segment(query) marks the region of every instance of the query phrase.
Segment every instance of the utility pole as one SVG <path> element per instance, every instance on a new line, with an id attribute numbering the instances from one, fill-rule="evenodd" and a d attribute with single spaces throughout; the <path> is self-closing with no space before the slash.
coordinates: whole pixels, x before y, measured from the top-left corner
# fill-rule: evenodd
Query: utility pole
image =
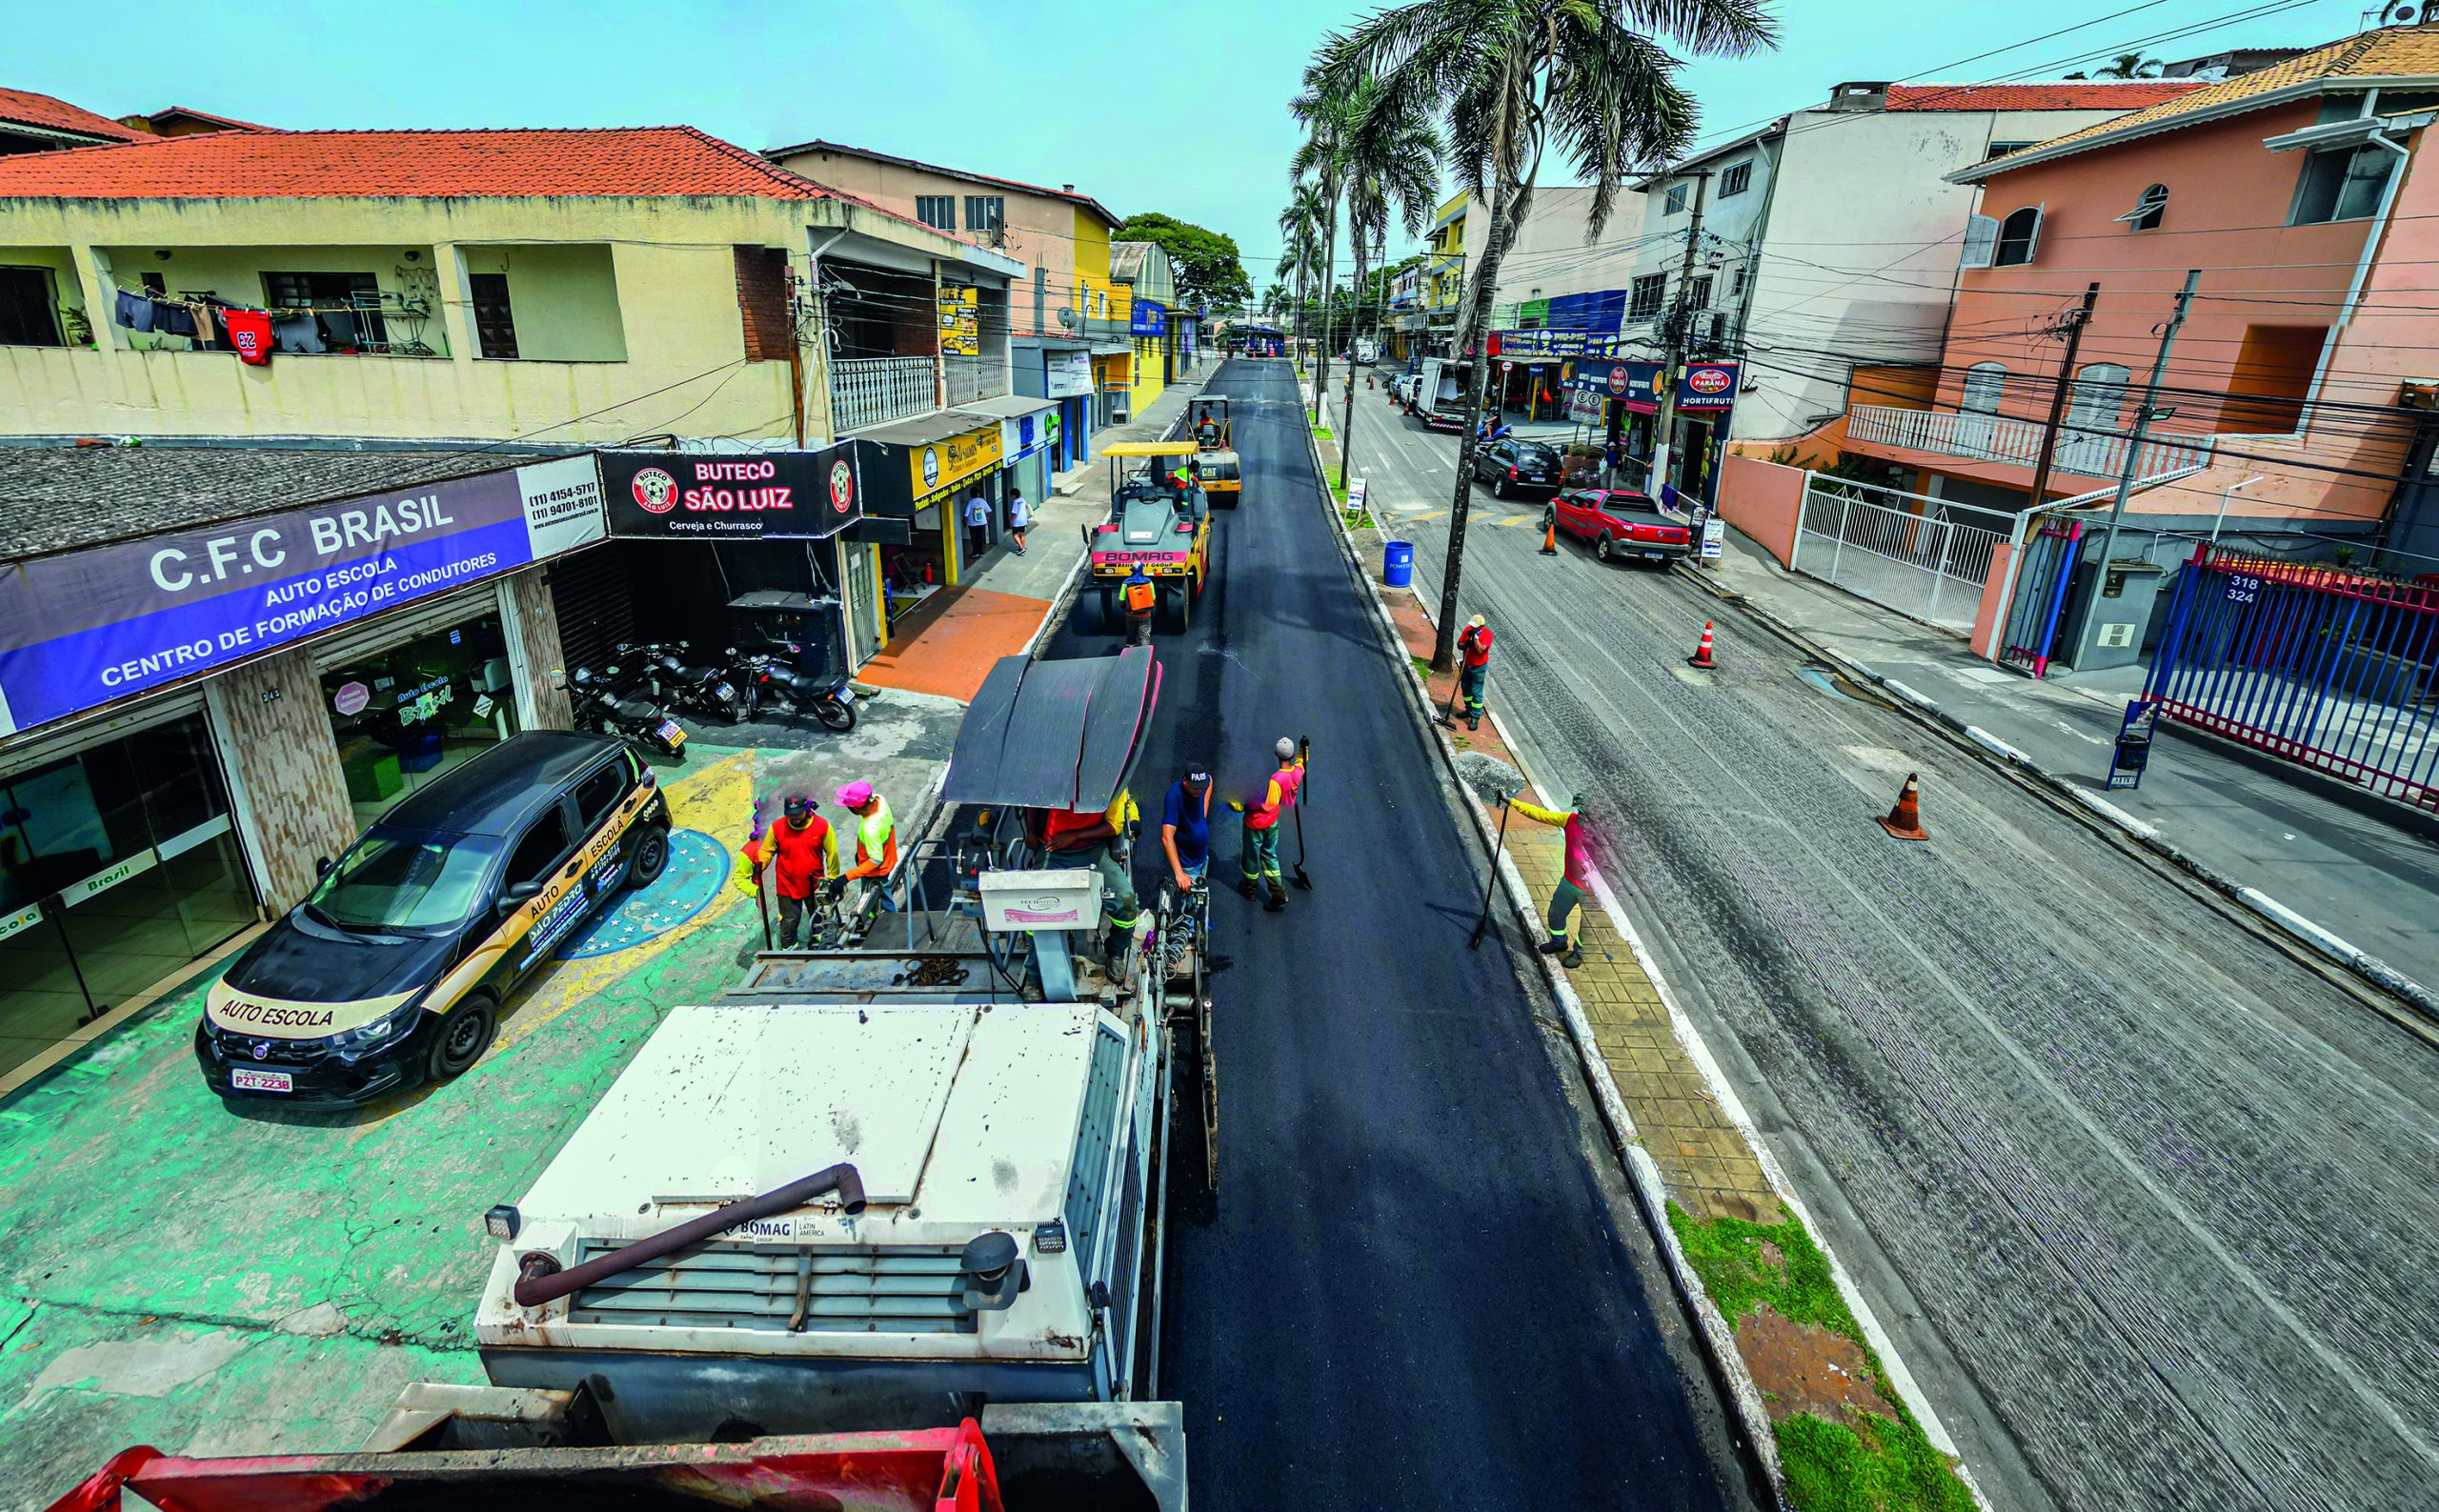
<path id="1" fill-rule="evenodd" d="M 2148 378 L 2121 470 L 2098 562 L 2099 572 L 2106 575 L 2119 534 L 2122 517 L 2132 487 L 2150 421 L 2162 413 L 2154 405 L 2166 373 L 2175 336 L 2184 322 L 2195 292 L 2200 270 L 2189 271 L 2171 315 L 2163 332 L 2155 364 Z M 2096 590 L 2088 602 L 2096 610 L 2099 594 Z"/>
<path id="2" fill-rule="evenodd" d="M 2099 285 L 2096 280 L 2088 285 L 2080 307 L 2066 317 L 2066 343 L 2044 433 L 2031 488 L 2030 508 L 2036 512 L 2046 504 L 2046 491 L 2052 470 L 2054 451 L 2083 335 L 2093 314 Z"/>
<path id="3" fill-rule="evenodd" d="M 1691 216 L 1678 277 L 1678 287 L 1669 318 L 1667 353 L 1662 370 L 1652 454 L 1646 483 L 1653 501 L 1661 502 L 1669 467 L 1673 428 L 1676 421 L 1676 395 L 1679 373 L 1686 355 L 1686 333 L 1690 315 L 1686 303 L 1690 291 L 1693 266 L 1701 241 L 1709 170 L 1697 171 Z"/>

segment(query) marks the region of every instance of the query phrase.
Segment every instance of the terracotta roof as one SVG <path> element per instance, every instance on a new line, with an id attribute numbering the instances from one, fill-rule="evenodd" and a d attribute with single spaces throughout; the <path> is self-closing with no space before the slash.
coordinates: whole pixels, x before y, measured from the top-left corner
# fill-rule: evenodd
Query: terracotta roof
<path id="1" fill-rule="evenodd" d="M 2158 105 L 2208 87 L 2207 81 L 2188 79 L 2147 79 L 2115 81 L 2062 81 L 1985 84 L 1970 83 L 1919 83 L 1891 85 L 1886 91 L 1885 110 L 1891 111 L 2065 111 L 2096 109 L 2130 111 Z"/>
<path id="2" fill-rule="evenodd" d="M 2421 78 L 2439 76 L 2439 25 L 2384 29 L 2348 37 L 2263 69 L 2212 84 L 2169 101 L 2053 138 L 1984 168 L 2002 171 L 2061 156 L 2126 136 L 2175 129 L 2183 118 L 2233 113 L 2248 108 L 2248 100 L 2267 106 L 2285 91 L 2328 80 L 2353 79 Z M 1974 180 L 1986 175 L 1983 168 L 1956 177 Z"/>
<path id="3" fill-rule="evenodd" d="M 766 150 L 762 155 L 774 160 L 805 153 L 841 155 L 901 166 L 975 183 L 998 186 L 1033 195 L 1058 199 L 1090 209 L 1114 226 L 1123 223 L 1092 196 L 1070 190 L 1059 190 L 819 139 L 799 144 Z"/>
<path id="4" fill-rule="evenodd" d="M 192 120 L 213 124 L 230 130 L 259 132 L 277 131 L 281 129 L 224 116 L 173 104 L 162 110 L 147 113 L 142 118 L 156 125 L 167 118 L 180 116 Z"/>
<path id="5" fill-rule="evenodd" d="M 48 95 L 27 91 L 0 88 L 0 124 L 13 123 L 114 141 L 141 141 L 144 135 L 111 120 Z"/>
<path id="6" fill-rule="evenodd" d="M 227 131 L 172 138 L 138 137 L 128 145 L 0 157 L 0 198 L 288 198 L 713 195 L 788 199 L 851 199 L 688 126 L 620 129 L 534 130 Z"/>

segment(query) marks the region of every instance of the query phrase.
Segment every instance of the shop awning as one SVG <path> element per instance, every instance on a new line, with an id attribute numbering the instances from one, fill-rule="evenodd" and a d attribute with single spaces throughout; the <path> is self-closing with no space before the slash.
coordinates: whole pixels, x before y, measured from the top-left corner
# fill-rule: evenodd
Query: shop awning
<path id="1" fill-rule="evenodd" d="M 1057 401 L 1051 398 L 1015 395 L 963 402 L 957 408 L 965 413 L 1003 419 L 1013 419 L 1048 411 L 1056 407 Z"/>
<path id="2" fill-rule="evenodd" d="M 995 420 L 997 416 L 969 413 L 962 410 L 938 410 L 904 419 L 849 433 L 853 439 L 903 447 L 916 447 L 933 443 L 977 429 Z"/>

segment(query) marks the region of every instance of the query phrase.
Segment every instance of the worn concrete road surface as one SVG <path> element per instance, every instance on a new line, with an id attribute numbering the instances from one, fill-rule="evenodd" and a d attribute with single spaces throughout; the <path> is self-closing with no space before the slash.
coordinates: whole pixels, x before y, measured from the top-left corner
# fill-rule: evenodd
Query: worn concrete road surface
<path id="1" fill-rule="evenodd" d="M 1460 613 L 1486 613 L 1500 635 L 1488 695 L 1545 782 L 1586 790 L 1603 865 L 1754 1113 L 1994 1499 L 2004 1507 L 2349 1509 L 2439 1506 L 2439 1049 L 1886 706 L 1806 682 L 1792 648 L 1671 573 L 1601 566 L 1578 544 L 1541 557 L 1540 502 L 1500 504 L 1478 493 Z M 1455 448 L 1359 394 L 1354 458 L 1384 524 L 1417 542 L 1417 584 L 1438 595 Z M 1871 821 L 1919 769 L 1928 845 L 1895 841 Z M 1720 670 L 1704 676 L 1683 666 L 1705 619 L 1718 619 Z"/>
<path id="2" fill-rule="evenodd" d="M 1538 1020 L 1501 942 L 1466 951 L 1482 883 L 1336 546 L 1320 504 L 1286 363 L 1234 361 L 1210 387 L 1231 397 L 1246 483 L 1243 508 L 1219 514 L 1216 580 L 1188 634 L 1158 637 L 1165 676 L 1157 728 L 1135 784 L 1156 852 L 1159 797 L 1186 761 L 1215 762 L 1220 796 L 1257 794 L 1280 734 L 1313 739 L 1307 867 L 1317 886 L 1273 917 L 1224 889 L 1215 897 L 1217 1045 L 1221 1072 L 1221 1186 L 1215 1203 L 1186 1202 L 1170 1235 L 1161 1388 L 1187 1405 L 1193 1497 L 1208 1507 L 1729 1507 L 1752 1504 L 1718 1404 L 1555 1027 Z M 1094 655 L 1113 646 L 1087 594 L 1049 654 Z M 1214 880 L 1232 888 L 1238 859 L 1237 826 L 1215 824 Z"/>

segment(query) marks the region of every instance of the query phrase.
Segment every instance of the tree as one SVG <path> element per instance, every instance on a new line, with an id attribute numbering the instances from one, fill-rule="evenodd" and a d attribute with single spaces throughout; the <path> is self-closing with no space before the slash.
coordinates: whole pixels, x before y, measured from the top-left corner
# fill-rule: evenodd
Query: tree
<path id="1" fill-rule="evenodd" d="M 1161 213 L 1148 212 L 1131 216 L 1112 232 L 1112 240 L 1149 241 L 1160 246 L 1171 261 L 1179 303 L 1187 307 L 1230 311 L 1251 301 L 1253 291 L 1235 238 Z"/>
<path id="2" fill-rule="evenodd" d="M 1367 262 L 1384 254 L 1388 230 L 1394 221 L 1410 236 L 1419 233 L 1437 201 L 1439 141 L 1427 112 L 1410 101 L 1396 110 L 1383 106 L 1380 82 L 1366 77 L 1356 85 L 1342 106 L 1348 126 L 1337 135 L 1337 175 L 1344 192 L 1354 276 L 1348 295 L 1350 350 L 1360 329 L 1368 276 Z M 1353 414 L 1353 375 L 1350 368 L 1339 437 L 1341 488 L 1347 484 Z"/>
<path id="3" fill-rule="evenodd" d="M 1683 63 L 1649 33 L 1662 33 L 1693 55 L 1742 55 L 1775 42 L 1774 29 L 1760 0 L 1413 0 L 1325 38 L 1315 67 L 1323 88 L 1343 93 L 1370 75 L 1380 86 L 1371 109 L 1395 112 L 1417 111 L 1444 117 L 1449 165 L 1460 188 L 1485 203 L 1487 223 L 1459 302 L 1457 351 L 1474 356 L 1452 508 L 1434 668 L 1452 669 L 1462 552 L 1471 499 L 1473 456 L 1490 365 L 1480 350 L 1501 264 L 1527 211 L 1545 151 L 1556 147 L 1577 179 L 1596 190 L 1586 218 L 1586 242 L 1601 235 L 1624 180 L 1641 165 L 1664 163 L 1683 148 L 1693 130 L 1697 107 L 1675 77 Z"/>
<path id="4" fill-rule="evenodd" d="M 1290 291 L 1283 282 L 1274 280 L 1265 291 L 1261 302 L 1260 311 L 1263 315 L 1275 318 L 1286 312 L 1292 297 Z"/>
<path id="5" fill-rule="evenodd" d="M 2146 59 L 2139 51 L 2116 55 L 2108 66 L 2089 71 L 2066 74 L 2068 79 L 2097 78 L 2130 79 L 2158 77 L 2165 65 L 2157 58 Z"/>
<path id="6" fill-rule="evenodd" d="M 1295 308 L 1300 321 L 1311 299 L 1311 291 L 1322 275 L 1321 228 L 1322 209 L 1320 191 L 1317 185 L 1300 183 L 1292 185 L 1290 202 L 1278 218 L 1283 251 L 1276 274 L 1282 279 L 1292 278 L 1295 284 Z"/>

